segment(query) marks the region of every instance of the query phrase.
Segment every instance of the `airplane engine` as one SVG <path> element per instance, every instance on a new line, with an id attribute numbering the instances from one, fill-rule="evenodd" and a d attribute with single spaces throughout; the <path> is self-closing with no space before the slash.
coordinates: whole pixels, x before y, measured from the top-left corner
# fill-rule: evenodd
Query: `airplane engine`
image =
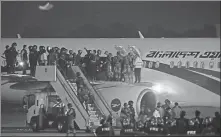
<path id="1" fill-rule="evenodd" d="M 115 114 L 120 115 L 121 108 L 123 107 L 124 103 L 128 103 L 130 100 L 134 102 L 133 104 L 135 111 L 136 115 L 135 118 L 137 117 L 140 111 L 140 109 L 143 105 L 147 110 L 148 107 L 150 111 L 151 109 L 150 113 L 154 113 L 153 112 L 156 106 L 158 100 L 156 94 L 149 88 L 145 86 L 139 86 L 129 85 L 125 86 L 119 85 L 115 87 L 113 86 L 108 87 L 110 88 L 105 87 L 97 88 L 97 91 L 99 91 L 105 100 L 106 102 Z"/>

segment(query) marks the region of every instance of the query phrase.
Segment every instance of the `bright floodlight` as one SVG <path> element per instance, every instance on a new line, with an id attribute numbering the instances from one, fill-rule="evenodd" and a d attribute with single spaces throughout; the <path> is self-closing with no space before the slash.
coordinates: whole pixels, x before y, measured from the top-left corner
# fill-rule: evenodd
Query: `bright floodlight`
<path id="1" fill-rule="evenodd" d="M 19 65 L 22 66 L 24 65 L 24 62 L 19 62 Z"/>
<path id="2" fill-rule="evenodd" d="M 162 92 L 163 88 L 161 84 L 157 84 L 153 86 L 152 89 L 157 92 L 160 93 Z"/>

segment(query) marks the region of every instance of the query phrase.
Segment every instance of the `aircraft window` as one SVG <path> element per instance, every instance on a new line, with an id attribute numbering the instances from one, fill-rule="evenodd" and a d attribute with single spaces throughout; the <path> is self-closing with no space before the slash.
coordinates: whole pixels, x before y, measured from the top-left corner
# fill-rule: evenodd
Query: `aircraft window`
<path id="1" fill-rule="evenodd" d="M 159 68 L 160 64 L 160 62 L 158 60 L 155 64 L 155 68 Z"/>
<path id="2" fill-rule="evenodd" d="M 220 68 L 220 62 L 218 62 L 218 68 Z"/>
<path id="3" fill-rule="evenodd" d="M 174 66 L 174 61 L 171 61 L 170 64 L 170 68 L 173 68 Z"/>
<path id="4" fill-rule="evenodd" d="M 193 67 L 196 68 L 198 67 L 198 62 L 196 60 L 193 64 Z"/>
<path id="5" fill-rule="evenodd" d="M 188 60 L 186 63 L 186 68 L 189 68 L 190 64 Z"/>
<path id="6" fill-rule="evenodd" d="M 149 68 L 152 68 L 153 66 L 153 62 L 151 60 L 148 65 Z"/>
<path id="7" fill-rule="evenodd" d="M 28 98 L 28 108 L 32 107 L 31 106 L 35 105 L 35 97 L 36 99 L 35 95 L 29 95 Z"/>
<path id="8" fill-rule="evenodd" d="M 214 62 L 212 60 L 209 64 L 209 67 L 212 69 L 214 66 Z"/>
<path id="9" fill-rule="evenodd" d="M 178 68 L 181 68 L 182 66 L 182 62 L 180 60 L 177 65 Z"/>
<path id="10" fill-rule="evenodd" d="M 200 68 L 204 69 L 205 65 L 204 62 L 201 62 Z"/>

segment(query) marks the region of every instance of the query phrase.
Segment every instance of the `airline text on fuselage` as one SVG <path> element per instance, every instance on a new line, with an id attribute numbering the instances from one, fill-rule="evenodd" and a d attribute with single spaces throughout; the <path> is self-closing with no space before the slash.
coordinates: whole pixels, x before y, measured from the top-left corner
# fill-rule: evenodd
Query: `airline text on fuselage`
<path id="1" fill-rule="evenodd" d="M 179 57 L 183 58 L 187 57 L 202 58 L 219 58 L 221 57 L 221 53 L 217 51 L 207 51 L 203 53 L 202 53 L 198 51 L 150 51 L 150 53 L 145 56 L 148 58 L 167 58 L 165 57 L 170 58 L 181 58 Z"/>

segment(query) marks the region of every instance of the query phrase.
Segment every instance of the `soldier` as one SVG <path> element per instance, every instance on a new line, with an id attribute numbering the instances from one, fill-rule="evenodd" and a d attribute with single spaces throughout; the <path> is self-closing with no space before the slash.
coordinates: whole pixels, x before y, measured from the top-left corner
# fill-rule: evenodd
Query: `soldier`
<path id="1" fill-rule="evenodd" d="M 68 136 L 70 133 L 71 131 L 73 134 L 73 136 L 76 136 L 76 133 L 74 124 L 76 116 L 75 110 L 76 109 L 72 108 L 72 104 L 70 103 L 67 104 L 68 108 L 65 114 L 66 114 L 67 118 L 68 128 L 66 136 Z"/>
<path id="2" fill-rule="evenodd" d="M 101 136 L 101 137 L 104 136 L 114 136 L 114 131 L 109 122 L 105 122 L 107 121 L 105 119 L 101 119 L 100 124 L 102 125 L 98 127 L 95 132 L 98 137 Z"/>
<path id="3" fill-rule="evenodd" d="M 133 105 L 133 101 L 129 101 L 128 103 L 130 112 L 130 123 L 134 124 L 135 127 L 135 111 Z"/>
<path id="4" fill-rule="evenodd" d="M 86 93 L 85 92 L 84 86 L 85 88 L 84 84 L 85 85 L 83 78 L 81 76 L 80 72 L 77 72 L 76 75 L 77 75 L 76 82 L 77 88 L 77 92 L 80 102 L 83 103 L 84 101 L 84 97 Z"/>
<path id="5" fill-rule="evenodd" d="M 123 59 L 124 59 L 123 62 L 123 73 L 125 80 L 126 81 L 130 83 L 134 82 L 133 81 L 131 75 L 132 70 L 131 69 L 131 65 L 132 59 L 130 54 L 128 52 L 128 56 L 127 54 Z"/>
<path id="6" fill-rule="evenodd" d="M 128 108 L 128 104 L 126 103 L 124 103 L 124 106 L 121 110 L 120 116 L 121 118 L 121 124 L 124 125 L 124 121 L 127 119 L 130 119 L 130 109 Z M 129 124 L 129 123 L 128 122 L 128 124 Z"/>
<path id="7" fill-rule="evenodd" d="M 140 113 L 138 117 L 137 127 L 142 131 L 144 131 L 144 127 L 146 122 L 147 122 L 147 117 L 148 117 L 146 113 L 145 114 L 145 109 L 143 105 L 141 108 L 141 109 Z"/>

